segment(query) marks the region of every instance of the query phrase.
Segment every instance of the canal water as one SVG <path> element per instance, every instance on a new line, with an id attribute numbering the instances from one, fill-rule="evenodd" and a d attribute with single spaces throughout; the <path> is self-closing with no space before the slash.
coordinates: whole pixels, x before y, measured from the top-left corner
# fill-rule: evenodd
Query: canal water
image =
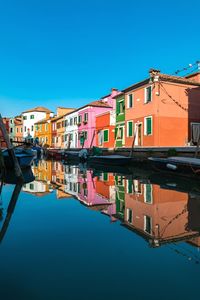
<path id="1" fill-rule="evenodd" d="M 32 169 L 35 177 L 34 181 L 26 183 L 22 187 L 11 184 L 5 184 L 2 189 L 0 201 L 0 296 L 2 300 L 13 299 L 43 300 L 82 299 L 155 299 L 197 299 L 200 274 L 200 187 L 199 182 L 156 174 L 151 171 L 138 169 L 130 170 L 120 170 L 120 174 L 110 170 L 105 171 L 94 169 L 87 169 L 85 165 L 75 166 L 68 166 L 58 162 L 40 161 Z"/>

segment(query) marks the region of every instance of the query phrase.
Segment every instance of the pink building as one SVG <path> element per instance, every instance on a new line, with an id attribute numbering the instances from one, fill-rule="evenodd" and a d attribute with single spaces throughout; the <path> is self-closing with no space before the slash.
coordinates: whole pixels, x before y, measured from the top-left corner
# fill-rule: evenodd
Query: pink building
<path id="1" fill-rule="evenodd" d="M 96 127 L 96 116 L 98 115 L 112 110 L 115 109 L 115 104 L 116 100 L 112 98 L 115 96 L 119 93 L 116 89 L 112 89 L 111 94 L 105 96 L 100 99 L 100 100 L 92 102 L 86 105 L 78 110 L 78 134 L 79 136 L 78 147 L 82 147 L 82 146 L 84 142 L 84 148 L 89 148 L 93 146 L 96 146 L 96 134 L 97 136 Z"/>
<path id="2" fill-rule="evenodd" d="M 92 178 L 92 173 L 88 170 L 84 171 L 86 172 L 80 173 L 79 172 L 78 179 L 78 194 L 77 196 L 80 201 L 86 206 L 96 208 L 96 210 L 102 210 L 108 208 L 106 207 L 110 205 L 109 199 L 106 198 L 96 192 L 96 186 L 97 178 Z"/>

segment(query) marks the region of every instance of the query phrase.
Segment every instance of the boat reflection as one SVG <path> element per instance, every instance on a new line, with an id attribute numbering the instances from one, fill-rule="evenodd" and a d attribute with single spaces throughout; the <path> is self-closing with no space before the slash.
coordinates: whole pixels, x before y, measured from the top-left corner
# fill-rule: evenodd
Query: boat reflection
<path id="1" fill-rule="evenodd" d="M 32 167 L 36 180 L 30 184 L 23 187 L 23 191 L 35 194 L 41 196 L 56 190 L 57 199 L 65 199 L 73 197 L 81 203 L 91 209 L 96 210 L 109 217 L 111 222 L 119 220 L 121 225 L 139 235 L 147 241 L 150 247 L 158 247 L 164 244 L 173 244 L 180 241 L 185 241 L 194 246 L 200 247 L 200 189 L 197 182 L 187 179 L 183 179 L 172 177 L 160 177 L 150 171 L 134 169 L 131 174 L 113 173 L 103 172 L 100 170 L 92 170 L 83 165 L 78 166 L 64 165 L 58 162 L 46 161 L 40 161 L 37 167 Z"/>

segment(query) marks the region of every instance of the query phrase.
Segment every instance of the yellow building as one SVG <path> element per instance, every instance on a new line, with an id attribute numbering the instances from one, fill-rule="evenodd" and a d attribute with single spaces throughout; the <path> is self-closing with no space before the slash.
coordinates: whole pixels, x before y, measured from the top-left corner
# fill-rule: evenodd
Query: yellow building
<path id="1" fill-rule="evenodd" d="M 57 115 L 53 117 L 48 116 L 48 117 L 35 123 L 35 137 L 37 137 L 40 145 L 48 147 L 62 148 L 63 146 L 63 138 L 65 129 L 64 124 L 64 115 L 74 110 L 75 109 L 69 108 L 58 107 L 57 110 Z"/>
<path id="2" fill-rule="evenodd" d="M 46 118 L 35 123 L 35 138 L 38 138 L 39 142 L 40 145 L 50 147 L 51 145 L 52 139 L 51 134 L 52 136 L 51 123 L 51 118 L 49 117 L 50 118 Z"/>

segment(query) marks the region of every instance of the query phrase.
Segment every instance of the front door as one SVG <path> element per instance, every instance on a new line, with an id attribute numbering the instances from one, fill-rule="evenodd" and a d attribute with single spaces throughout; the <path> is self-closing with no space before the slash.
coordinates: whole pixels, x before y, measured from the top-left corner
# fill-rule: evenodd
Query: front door
<path id="1" fill-rule="evenodd" d="M 136 134 L 135 141 L 135 145 L 138 146 L 142 146 L 142 123 L 136 123 L 135 126 Z"/>

